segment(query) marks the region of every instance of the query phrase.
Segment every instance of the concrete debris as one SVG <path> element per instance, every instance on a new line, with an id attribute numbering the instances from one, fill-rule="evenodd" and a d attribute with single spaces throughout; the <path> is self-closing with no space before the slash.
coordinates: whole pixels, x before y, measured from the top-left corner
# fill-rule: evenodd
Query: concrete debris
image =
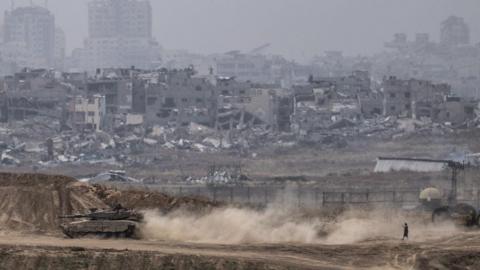
<path id="1" fill-rule="evenodd" d="M 144 138 L 143 141 L 146 144 L 152 146 L 158 144 L 158 141 L 154 139 L 148 138 Z"/>
<path id="2" fill-rule="evenodd" d="M 203 143 L 207 144 L 215 148 L 219 148 L 221 145 L 221 140 L 214 138 L 210 137 L 203 139 Z"/>
<path id="3" fill-rule="evenodd" d="M 437 123 L 428 118 L 416 119 L 394 116 L 377 116 L 373 118 L 361 120 L 349 117 L 323 117 L 324 110 L 319 114 L 314 114 L 316 125 L 294 125 L 298 119 L 293 118 L 292 132 L 278 132 L 262 126 L 254 126 L 228 130 L 216 130 L 200 124 L 191 124 L 184 129 L 156 126 L 149 130 L 140 130 L 133 128 L 114 131 L 80 132 L 69 130 L 59 131 L 59 123 L 37 124 L 45 120 L 43 117 L 35 117 L 17 123 L 13 126 L 6 124 L 0 124 L 0 150 L 2 154 L 2 164 L 6 166 L 27 165 L 54 166 L 67 163 L 76 164 L 106 164 L 120 168 L 134 164 L 141 159 L 143 164 L 150 164 L 161 161 L 158 150 L 168 151 L 175 150 L 208 153 L 223 151 L 233 151 L 250 156 L 255 148 L 271 145 L 279 147 L 293 147 L 298 144 L 315 144 L 325 148 L 335 148 L 344 147 L 350 142 L 361 138 L 396 139 L 419 135 L 432 135 L 439 136 L 452 133 L 461 127 L 444 123 Z M 463 128 L 475 128 L 480 125 L 480 118 L 465 121 Z"/>
<path id="4" fill-rule="evenodd" d="M 1 155 L 1 163 L 4 165 L 19 165 L 21 163 L 20 160 L 10 155 L 5 152 L 4 151 Z"/>
<path id="5" fill-rule="evenodd" d="M 242 173 L 242 169 L 241 165 L 235 164 L 228 164 L 226 165 L 213 165 L 209 166 L 208 170 L 207 175 L 200 178 L 187 177 L 186 182 L 192 184 L 205 184 L 213 186 L 220 185 L 240 185 L 250 179 Z"/>

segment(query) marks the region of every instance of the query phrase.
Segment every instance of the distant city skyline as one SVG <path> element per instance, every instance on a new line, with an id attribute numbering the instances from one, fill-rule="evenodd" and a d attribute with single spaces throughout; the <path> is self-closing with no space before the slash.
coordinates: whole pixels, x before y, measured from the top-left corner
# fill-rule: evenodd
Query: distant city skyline
<path id="1" fill-rule="evenodd" d="M 480 17 L 477 12 L 480 8 L 480 1 L 476 0 L 455 1 L 451 0 L 405 0 L 401 1 L 369 0 L 358 1 L 344 0 L 263 0 L 259 1 L 249 0 L 152 0 L 153 18 L 153 35 L 165 49 L 185 49 L 195 53 L 209 54 L 237 50 L 247 51 L 266 43 L 273 44 L 268 52 L 277 53 L 300 61 L 308 59 L 315 55 L 322 55 L 325 50 L 341 50 L 347 55 L 371 54 L 382 50 L 384 42 L 392 39 L 394 33 L 403 32 L 412 40 L 416 33 L 429 33 L 432 41 L 439 41 L 440 23 L 451 15 L 463 17 L 470 27 L 472 44 L 478 43 L 480 39 Z M 48 0 L 48 7 L 56 17 L 56 25 L 62 28 L 66 33 L 68 54 L 75 48 L 83 47 L 84 41 L 88 34 L 88 14 L 87 4 L 90 0 Z M 0 6 L 3 21 L 4 12 L 10 8 L 10 1 L 1 1 Z M 29 1 L 16 1 L 17 5 L 28 4 Z M 43 5 L 44 0 L 33 1 Z"/>

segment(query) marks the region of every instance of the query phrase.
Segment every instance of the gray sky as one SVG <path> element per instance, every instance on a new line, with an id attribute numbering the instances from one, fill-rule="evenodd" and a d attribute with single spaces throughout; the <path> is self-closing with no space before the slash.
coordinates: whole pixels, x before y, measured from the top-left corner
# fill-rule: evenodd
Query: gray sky
<path id="1" fill-rule="evenodd" d="M 154 18 L 154 35 L 163 47 L 171 49 L 186 49 L 193 52 L 206 53 L 223 52 L 236 49 L 248 51 L 267 42 L 272 43 L 270 52 L 283 54 L 288 57 L 302 60 L 327 50 L 343 50 L 347 55 L 368 54 L 381 50 L 384 42 L 390 39 L 395 32 L 406 32 L 411 39 L 418 32 L 429 32 L 432 40 L 438 40 L 440 22 L 450 15 L 463 16 L 471 28 L 471 40 L 475 43 L 480 42 L 480 0 L 151 0 Z M 49 8 L 56 15 L 57 24 L 66 31 L 68 49 L 82 46 L 83 39 L 87 36 L 87 0 L 49 0 Z M 10 0 L 0 0 L 0 10 L 4 11 L 10 7 Z M 19 3 L 28 0 L 15 0 Z M 34 0 L 41 3 L 45 0 Z"/>

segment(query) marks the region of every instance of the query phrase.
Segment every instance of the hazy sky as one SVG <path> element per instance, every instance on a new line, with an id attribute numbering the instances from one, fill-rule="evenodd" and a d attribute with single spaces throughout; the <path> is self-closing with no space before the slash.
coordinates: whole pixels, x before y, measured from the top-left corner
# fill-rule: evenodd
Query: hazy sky
<path id="1" fill-rule="evenodd" d="M 429 32 L 432 40 L 439 40 L 439 23 L 450 15 L 463 16 L 471 28 L 471 40 L 475 43 L 480 42 L 480 0 L 150 0 L 153 7 L 154 21 L 153 25 L 154 35 L 163 47 L 171 49 L 185 49 L 195 52 L 205 53 L 224 52 L 235 49 L 248 51 L 265 43 L 271 43 L 270 52 L 283 54 L 288 57 L 302 60 L 327 50 L 343 50 L 347 55 L 367 54 L 381 50 L 385 41 L 390 40 L 394 32 L 406 32 L 412 39 L 417 32 Z M 68 49 L 82 46 L 83 39 L 87 36 L 87 4 L 89 0 L 49 0 L 49 8 L 56 15 L 57 24 L 66 31 Z M 0 0 L 0 10 L 4 11 L 10 8 L 10 0 Z M 19 3 L 29 0 L 14 0 Z M 34 0 L 42 4 L 45 0 Z"/>

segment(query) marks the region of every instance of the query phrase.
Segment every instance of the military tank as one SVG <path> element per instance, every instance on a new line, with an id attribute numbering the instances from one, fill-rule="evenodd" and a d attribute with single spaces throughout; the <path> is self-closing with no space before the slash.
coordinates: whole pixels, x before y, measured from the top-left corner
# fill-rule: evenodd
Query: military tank
<path id="1" fill-rule="evenodd" d="M 480 225 L 480 214 L 476 210 L 474 206 L 464 203 L 459 203 L 457 199 L 457 179 L 458 171 L 463 170 L 466 168 L 465 164 L 453 161 L 447 161 L 446 165 L 452 170 L 451 181 L 451 190 L 448 197 L 448 201 L 446 205 L 441 205 L 440 196 L 433 191 L 433 189 L 429 189 L 425 190 L 425 194 L 433 195 L 435 196 L 431 196 L 431 201 L 435 203 L 435 207 L 432 213 L 432 221 L 435 223 L 442 222 L 447 220 L 452 222 L 457 225 L 470 227 L 476 225 Z"/>
<path id="2" fill-rule="evenodd" d="M 117 207 L 109 210 L 90 209 L 90 212 L 86 214 L 80 214 L 60 216 L 63 219 L 72 219 L 75 221 L 64 223 L 60 225 L 65 235 L 71 238 L 77 238 L 91 235 L 109 238 L 113 237 L 120 238 L 133 238 L 138 237 L 138 231 L 137 233 L 139 223 L 143 220 L 143 215 L 135 211 L 126 209 L 121 207 Z"/>

